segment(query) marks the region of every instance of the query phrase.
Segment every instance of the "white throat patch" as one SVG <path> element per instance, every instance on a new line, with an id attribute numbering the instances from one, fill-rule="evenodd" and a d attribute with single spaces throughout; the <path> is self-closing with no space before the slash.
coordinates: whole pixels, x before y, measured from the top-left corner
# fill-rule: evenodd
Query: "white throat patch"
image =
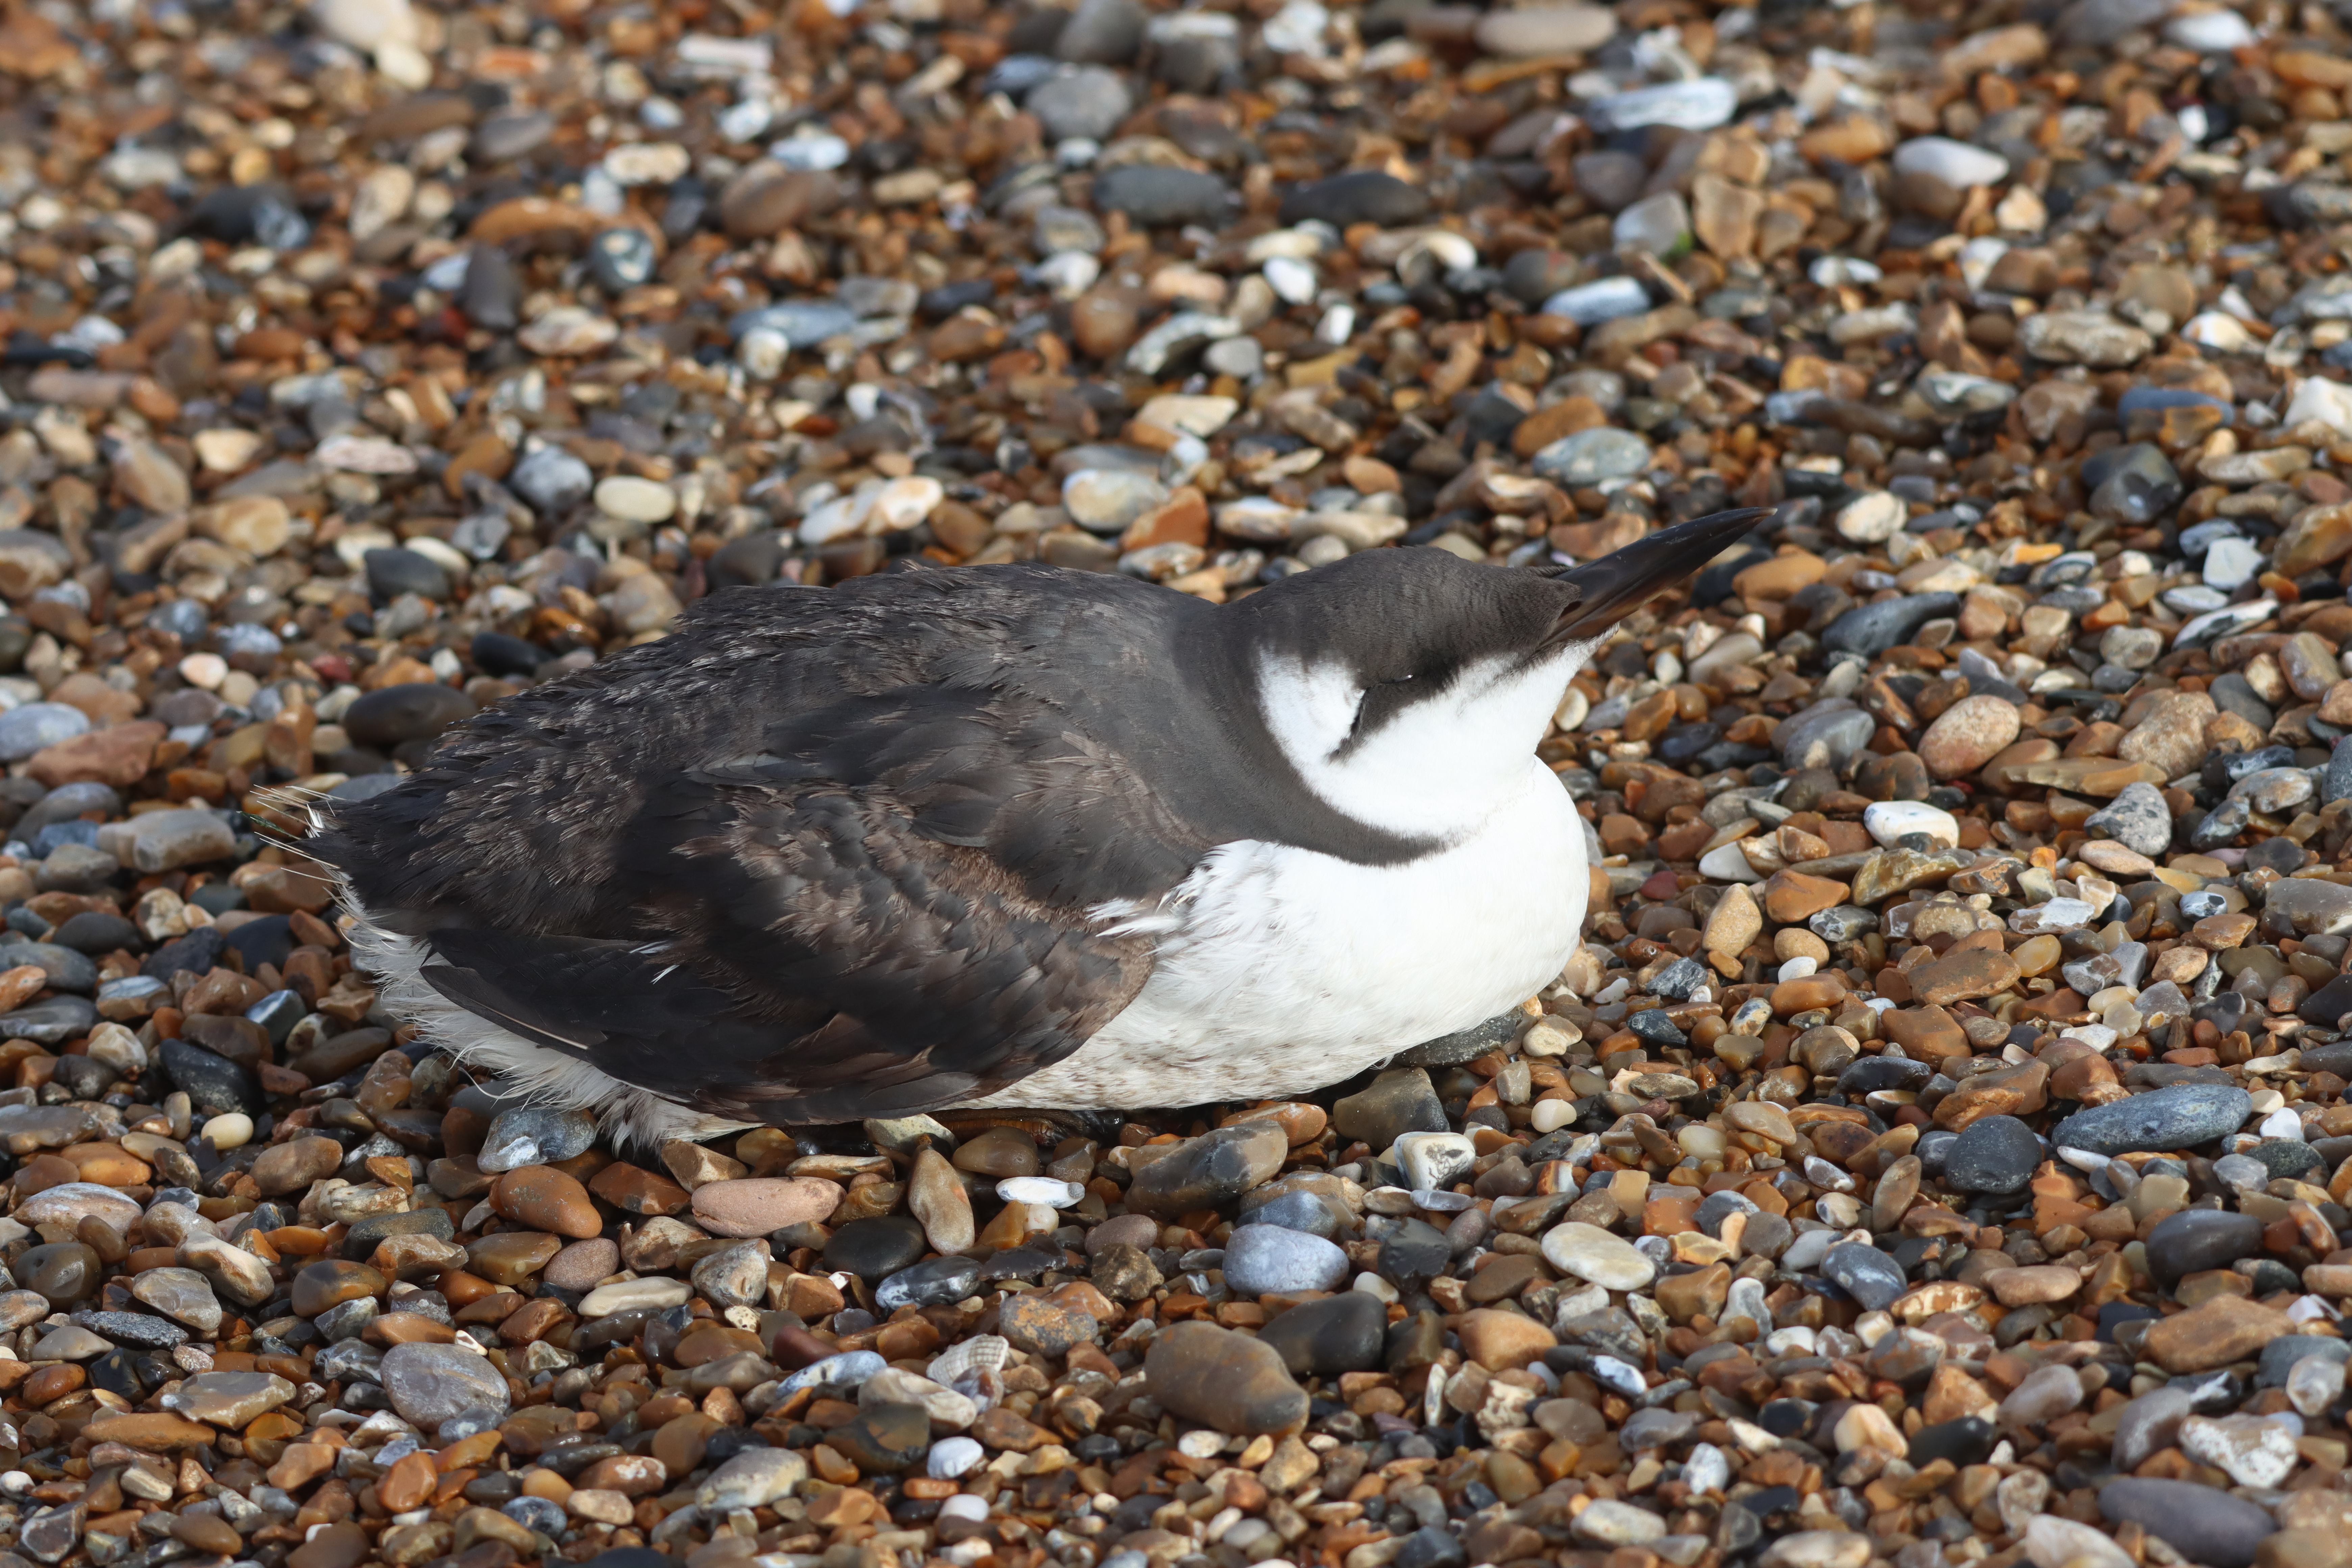
<path id="1" fill-rule="evenodd" d="M 1411 703 L 1374 731 L 1348 745 L 1362 691 L 1351 672 L 1334 660 L 1306 662 L 1284 656 L 1261 656 L 1255 671 L 1258 698 L 1272 738 L 1314 794 L 1331 807 L 1367 826 L 1403 837 L 1457 841 L 1528 788 L 1529 761 L 1567 683 L 1590 649 L 1576 644 L 1532 666 L 1497 658 L 1469 666 L 1443 691 Z"/>

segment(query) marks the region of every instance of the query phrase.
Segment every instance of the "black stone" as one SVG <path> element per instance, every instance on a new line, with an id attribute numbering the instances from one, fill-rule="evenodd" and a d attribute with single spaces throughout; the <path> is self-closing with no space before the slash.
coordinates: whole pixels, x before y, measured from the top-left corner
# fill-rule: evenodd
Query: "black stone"
<path id="1" fill-rule="evenodd" d="M 215 926 L 206 926 L 161 945 L 142 964 L 141 972 L 145 977 L 169 983 L 173 973 L 185 970 L 203 976 L 217 965 L 227 945 L 225 934 Z"/>
<path id="2" fill-rule="evenodd" d="M 342 724 L 352 740 L 362 745 L 389 749 L 406 742 L 431 738 L 471 717 L 478 708 L 473 700 L 457 689 L 427 681 L 389 686 L 362 696 L 347 709 Z"/>
<path id="3" fill-rule="evenodd" d="M 1444 1106 L 1430 1080 L 1430 1074 L 1415 1068 L 1385 1071 L 1365 1089 L 1331 1104 L 1331 1124 L 1342 1138 L 1354 1138 L 1379 1152 L 1404 1133 L 1444 1133 L 1451 1129 Z"/>
<path id="4" fill-rule="evenodd" d="M 842 1226 L 824 1247 L 824 1258 L 827 1268 L 850 1272 L 868 1279 L 879 1279 L 911 1266 L 926 1251 L 926 1239 L 920 1225 L 906 1215 L 854 1219 Z"/>
<path id="5" fill-rule="evenodd" d="M 1944 1157 L 1943 1180 L 1958 1191 L 2005 1194 L 2022 1191 L 2042 1158 L 2041 1141 L 2025 1123 L 2013 1116 L 1999 1115 L 1979 1119 L 1960 1132 Z"/>
<path id="6" fill-rule="evenodd" d="M 215 1053 L 181 1039 L 169 1039 L 161 1043 L 160 1053 L 163 1068 L 173 1085 L 189 1095 L 193 1104 L 198 1110 L 237 1111 L 258 1116 L 267 1107 L 257 1076 L 249 1069 Z M 434 1209 L 425 1212 L 440 1214 L 446 1226 L 448 1218 L 445 1211 Z"/>
<path id="7" fill-rule="evenodd" d="M 1873 1092 L 1890 1089 L 1916 1089 L 1924 1087 L 1935 1074 L 1929 1064 L 1906 1058 L 1880 1056 L 1859 1058 L 1841 1073 L 1836 1085 L 1839 1092 L 1855 1100 Z"/>
<path id="8" fill-rule="evenodd" d="M 88 1363 L 88 1376 L 91 1385 L 127 1400 L 135 1401 L 144 1398 L 145 1389 L 136 1366 L 141 1358 L 131 1352 L 117 1348 L 103 1354 Z"/>
<path id="9" fill-rule="evenodd" d="M 2122 1477 L 2107 1482 L 2099 1492 L 2099 1510 L 2111 1523 L 2136 1523 L 2164 1541 L 2188 1561 L 2218 1568 L 2251 1568 L 2259 1544 L 2278 1529 L 2275 1521 L 2266 1509 L 2216 1488 L 2186 1481 Z"/>
<path id="10" fill-rule="evenodd" d="M 2200 1082 L 2178 1086 L 2084 1110 L 2059 1122 L 2050 1134 L 2054 1144 L 2105 1154 L 2184 1149 L 2209 1142 L 2236 1130 L 2251 1112 L 2251 1096 L 2241 1088 Z M 2240 993 L 2223 994 L 2243 1000 Z"/>
<path id="11" fill-rule="evenodd" d="M 1915 595 L 1890 601 L 1858 605 L 1839 616 L 1822 634 L 1822 647 L 1829 652 L 1852 652 L 1873 658 L 1906 641 L 1931 619 L 1958 615 L 1958 597 L 1948 592 Z"/>
<path id="12" fill-rule="evenodd" d="M 1370 223 L 1385 227 L 1421 221 L 1432 210 L 1428 195 L 1419 188 L 1381 170 L 1360 170 L 1298 185 L 1286 195 L 1279 209 L 1279 221 L 1286 226 L 1310 220 L 1322 220 L 1342 230 L 1358 223 Z"/>
<path id="13" fill-rule="evenodd" d="M 416 1211 L 369 1215 L 352 1224 L 343 1243 L 342 1255 L 347 1260 L 365 1260 L 385 1238 L 395 1236 L 425 1235 L 446 1242 L 454 1238 L 455 1227 L 446 1208 L 430 1205 Z"/>
<path id="14" fill-rule="evenodd" d="M 1883 1310 L 1898 1298 L 1907 1289 L 1903 1270 L 1892 1257 L 1864 1242 L 1848 1242 L 1832 1248 L 1822 1262 L 1822 1273 L 1864 1306 L 1866 1310 Z"/>
<path id="15" fill-rule="evenodd" d="M 1680 1047 L 1688 1046 L 1688 1037 L 1673 1022 L 1666 1013 L 1659 1009 L 1646 1009 L 1633 1014 L 1626 1019 L 1626 1027 L 1646 1044 L 1668 1047 Z M 1687 963 L 1695 970 L 1696 966 L 1683 959 L 1675 967 Z"/>
<path id="16" fill-rule="evenodd" d="M 1123 212 L 1142 226 L 1190 224 L 1214 225 L 1223 218 L 1230 197 L 1223 182 L 1212 174 L 1172 166 L 1136 163 L 1116 167 L 1097 176 L 1093 188 L 1094 204 L 1102 210 Z"/>
<path id="17" fill-rule="evenodd" d="M 2263 1250 L 2263 1224 L 2253 1215 L 2221 1210 L 2189 1209 L 2166 1216 L 2152 1228 L 2143 1245 L 2150 1275 L 2159 1288 L 2168 1289 L 2187 1275 L 2226 1267 L 2239 1259 L 2258 1255 Z"/>
<path id="18" fill-rule="evenodd" d="M 388 602 L 404 594 L 414 594 L 436 602 L 449 598 L 452 587 L 445 569 L 429 556 L 404 546 L 371 549 L 362 557 L 371 591 L 378 599 Z"/>
<path id="19" fill-rule="evenodd" d="M 487 674 L 502 677 L 533 674 L 548 657 L 545 651 L 524 639 L 495 631 L 477 633 L 470 645 L 470 657 L 476 667 Z"/>
<path id="20" fill-rule="evenodd" d="M 1433 1310 L 1421 1310 L 1389 1327 L 1381 1363 L 1384 1371 L 1399 1373 L 1435 1363 L 1444 1351 L 1445 1335 L 1439 1316 Z"/>
<path id="21" fill-rule="evenodd" d="M 950 1305 L 973 1296 L 979 1288 L 980 1269 L 976 1262 L 965 1258 L 942 1258 L 924 1260 L 887 1277 L 876 1289 L 876 1307 L 886 1311 L 894 1311 L 902 1306 Z"/>
<path id="22" fill-rule="evenodd" d="M 148 1316 L 145 1311 L 75 1311 L 72 1321 L 101 1338 L 139 1350 L 168 1350 L 188 1342 L 188 1331 L 167 1319 Z"/>
<path id="23" fill-rule="evenodd" d="M 2316 989 L 2297 1007 L 2298 1016 L 2306 1021 L 2333 1030 L 2344 1016 L 2352 1013 L 2352 973 L 2339 973 Z M 2352 1042 L 2343 1042 L 2304 1048 L 2301 1059 L 2306 1071 L 2326 1071 L 2342 1078 L 2352 1069 Z M 2319 1058 L 2322 1065 L 2313 1066 L 2315 1058 Z"/>
<path id="24" fill-rule="evenodd" d="M 43 970 L 48 986 L 58 991 L 85 994 L 94 991 L 98 983 L 98 969 L 89 954 L 50 942 L 37 942 L 10 945 L 3 954 L 10 966 L 32 964 Z"/>
<path id="25" fill-rule="evenodd" d="M 100 1021 L 95 1006 L 87 999 L 74 995 L 60 995 L 45 1000 L 0 1016 L 0 1038 L 22 1037 L 45 1046 L 58 1046 L 86 1033 Z"/>
<path id="26" fill-rule="evenodd" d="M 134 924 L 121 914 L 102 910 L 88 910 L 71 916 L 54 932 L 55 945 L 84 954 L 102 954 L 119 949 L 134 949 L 143 945 L 145 941 Z"/>
<path id="27" fill-rule="evenodd" d="M 1922 1428 L 1910 1441 L 1908 1462 L 1916 1468 L 1924 1467 L 1940 1458 L 1949 1460 L 1957 1467 L 1985 1462 L 1999 1442 L 1999 1430 L 1992 1422 L 1978 1417 L 1968 1417 Z"/>
<path id="28" fill-rule="evenodd" d="M 510 332 L 519 326 L 522 285 L 515 268 L 503 250 L 494 246 L 476 245 L 468 254 L 466 275 L 456 294 L 455 304 L 471 324 L 491 332 Z"/>
<path id="29" fill-rule="evenodd" d="M 222 185 L 203 197 L 190 216 L 190 226 L 214 238 L 232 244 L 255 242 L 280 251 L 297 247 L 307 241 L 310 230 L 283 185 L 257 184 L 246 186 Z"/>
<path id="30" fill-rule="evenodd" d="M 2352 1342 L 2328 1337 L 2295 1334 L 2280 1336 L 2264 1345 L 2259 1356 L 2255 1384 L 2256 1388 L 2283 1388 L 2294 1365 L 2306 1355 L 2321 1354 L 2343 1363 L 2352 1356 Z"/>
<path id="31" fill-rule="evenodd" d="M 1525 1016 L 1515 1010 L 1411 1047 L 1394 1058 L 1394 1069 L 1427 1068 L 1460 1064 L 1508 1047 L 1526 1025 Z M 1441 1109 L 1438 1126 L 1403 1130 L 1446 1131 Z M 1374 1143 L 1375 1148 L 1386 1148 L 1386 1143 Z M 1395 1076 L 1393 1070 L 1382 1079 Z"/>
<path id="32" fill-rule="evenodd" d="M 2156 1308 L 2126 1301 L 2105 1303 L 2099 1309 L 2097 1340 L 2102 1342 L 2117 1343 L 2117 1332 L 2125 1324 L 2137 1321 L 2152 1321 L 2161 1316 Z"/>
<path id="33" fill-rule="evenodd" d="M 244 922 L 226 937 L 227 948 L 239 955 L 247 973 L 255 973 L 262 963 L 268 963 L 282 970 L 296 944 L 290 928 L 290 917 L 284 915 L 267 915 Z"/>
<path id="34" fill-rule="evenodd" d="M 1445 1271 L 1452 1262 L 1452 1249 L 1444 1233 L 1418 1219 L 1404 1219 L 1396 1231 L 1381 1242 L 1378 1266 L 1379 1276 L 1405 1289 L 1416 1289 Z"/>
<path id="35" fill-rule="evenodd" d="M 1294 1376 L 1329 1376 L 1350 1371 L 1370 1371 L 1381 1365 L 1387 1331 L 1385 1306 L 1376 1298 L 1360 1290 L 1345 1290 L 1322 1300 L 1305 1303 L 1284 1311 L 1259 1331 L 1260 1342 L 1275 1347 Z"/>
<path id="36" fill-rule="evenodd" d="M 1441 1527 L 1426 1526 L 1406 1538 L 1391 1560 L 1396 1568 L 1465 1568 L 1468 1557 L 1463 1542 L 1453 1534 Z"/>
<path id="37" fill-rule="evenodd" d="M 1066 1261 L 1060 1252 L 1035 1246 L 1026 1246 L 995 1252 L 981 1264 L 982 1279 L 991 1281 L 1012 1279 L 1034 1280 L 1047 1270 L 1066 1267 Z"/>
<path id="38" fill-rule="evenodd" d="M 791 548 L 792 540 L 779 531 L 761 531 L 731 540 L 710 557 L 706 568 L 713 586 L 759 586 L 774 581 Z"/>
<path id="39" fill-rule="evenodd" d="M 114 1079 L 114 1069 L 103 1062 L 86 1056 L 68 1055 L 56 1058 L 50 1080 L 64 1087 L 75 1099 L 87 1100 L 98 1098 Z"/>
<path id="40" fill-rule="evenodd" d="M 1249 1128 L 1223 1128 L 1187 1142 L 1141 1170 L 1128 1190 L 1128 1207 L 1137 1212 L 1170 1216 L 1228 1204 L 1249 1190 L 1255 1182 L 1244 1145 L 1258 1134 Z"/>

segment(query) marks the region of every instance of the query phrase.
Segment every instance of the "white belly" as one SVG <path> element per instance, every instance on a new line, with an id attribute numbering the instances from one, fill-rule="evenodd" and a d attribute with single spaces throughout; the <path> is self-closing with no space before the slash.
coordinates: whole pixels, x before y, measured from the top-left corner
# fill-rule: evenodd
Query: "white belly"
<path id="1" fill-rule="evenodd" d="M 1512 1009 L 1553 980 L 1575 951 L 1588 897 L 1583 825 L 1558 780 L 1530 757 L 1528 788 L 1454 847 L 1401 867 L 1369 867 L 1286 846 L 1243 840 L 1214 849 L 1164 906 L 1129 923 L 1163 933 L 1152 975 L 1134 1002 L 1075 1055 L 973 1105 L 1031 1108 L 1146 1107 L 1289 1096 L 1332 1085 L 1395 1053 Z"/>

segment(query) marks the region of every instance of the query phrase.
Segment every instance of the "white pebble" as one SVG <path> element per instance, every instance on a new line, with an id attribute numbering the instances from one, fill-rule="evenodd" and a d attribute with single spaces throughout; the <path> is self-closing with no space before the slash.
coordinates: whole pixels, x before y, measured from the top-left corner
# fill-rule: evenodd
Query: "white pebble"
<path id="1" fill-rule="evenodd" d="M 252 1120 L 242 1112 L 229 1112 L 214 1117 L 205 1122 L 201 1131 L 202 1135 L 216 1150 L 224 1152 L 243 1146 L 254 1137 L 255 1128 Z"/>
<path id="2" fill-rule="evenodd" d="M 1891 801 L 1873 803 L 1864 813 L 1864 826 L 1880 847 L 1894 847 L 1902 837 L 1913 834 L 1926 834 L 1937 847 L 1956 847 L 1958 836 L 1958 821 L 1948 813 L 1922 802 Z"/>
<path id="3" fill-rule="evenodd" d="M 217 689 L 228 673 L 228 666 L 218 654 L 198 651 L 181 659 L 178 668 L 180 675 L 191 685 L 208 691 Z"/>
<path id="4" fill-rule="evenodd" d="M 964 1436 L 953 1436 L 942 1439 L 932 1445 L 927 1456 L 926 1472 L 934 1479 L 952 1479 L 960 1478 L 984 1461 L 986 1452 L 976 1440 Z M 985 1504 L 981 1517 L 985 1517 Z"/>
<path id="5" fill-rule="evenodd" d="M 1777 976 L 1780 981 L 1785 982 L 1812 975 L 1818 970 L 1817 961 L 1808 955 L 1800 955 L 1787 960 L 1778 968 Z"/>
<path id="6" fill-rule="evenodd" d="M 1531 1108 L 1530 1125 L 1539 1135 L 1552 1131 L 1573 1121 L 1576 1118 L 1575 1102 L 1566 1100 L 1547 1100 L 1538 1101 Z"/>
<path id="7" fill-rule="evenodd" d="M 1764 879 L 1754 869 L 1737 841 L 1719 846 L 1701 858 L 1697 867 L 1702 875 L 1717 881 L 1755 883 Z"/>
<path id="8" fill-rule="evenodd" d="M 994 1190 L 1002 1201 L 1044 1205 L 1054 1209 L 1066 1208 L 1079 1202 L 1085 1196 L 1085 1188 L 1081 1184 L 1044 1177 L 1012 1177 L 1000 1180 Z"/>
<path id="9" fill-rule="evenodd" d="M 2268 1115 L 2260 1125 L 2259 1133 L 2265 1139 L 2291 1139 L 2301 1142 L 2305 1137 L 2304 1124 L 2299 1115 L 2292 1110 L 2284 1108 Z"/>
<path id="10" fill-rule="evenodd" d="M 960 1493 L 942 1500 L 937 1516 L 943 1520 L 952 1518 L 976 1521 L 984 1521 L 988 1516 L 989 1510 L 987 1500 L 972 1494 Z"/>
<path id="11" fill-rule="evenodd" d="M 1318 285 L 1317 276 L 1313 268 L 1306 262 L 1287 256 L 1276 256 L 1266 259 L 1262 270 L 1266 280 L 1279 298 L 1289 304 L 1303 304 L 1314 297 Z"/>

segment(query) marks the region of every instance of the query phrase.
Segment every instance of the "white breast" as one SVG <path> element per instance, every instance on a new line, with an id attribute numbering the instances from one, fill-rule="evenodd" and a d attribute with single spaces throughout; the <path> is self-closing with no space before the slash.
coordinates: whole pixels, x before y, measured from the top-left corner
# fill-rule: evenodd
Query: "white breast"
<path id="1" fill-rule="evenodd" d="M 974 1104 L 1036 1108 L 1174 1105 L 1294 1095 L 1328 1086 L 1397 1052 L 1514 1008 L 1552 980 L 1575 951 L 1588 895 L 1583 826 L 1559 781 L 1530 756 L 1524 787 L 1454 846 L 1400 867 L 1364 866 L 1289 847 L 1246 839 L 1219 847 L 1159 910 L 1126 914 L 1128 928 L 1163 932 L 1152 976 L 1133 1003 L 1076 1054 Z"/>

